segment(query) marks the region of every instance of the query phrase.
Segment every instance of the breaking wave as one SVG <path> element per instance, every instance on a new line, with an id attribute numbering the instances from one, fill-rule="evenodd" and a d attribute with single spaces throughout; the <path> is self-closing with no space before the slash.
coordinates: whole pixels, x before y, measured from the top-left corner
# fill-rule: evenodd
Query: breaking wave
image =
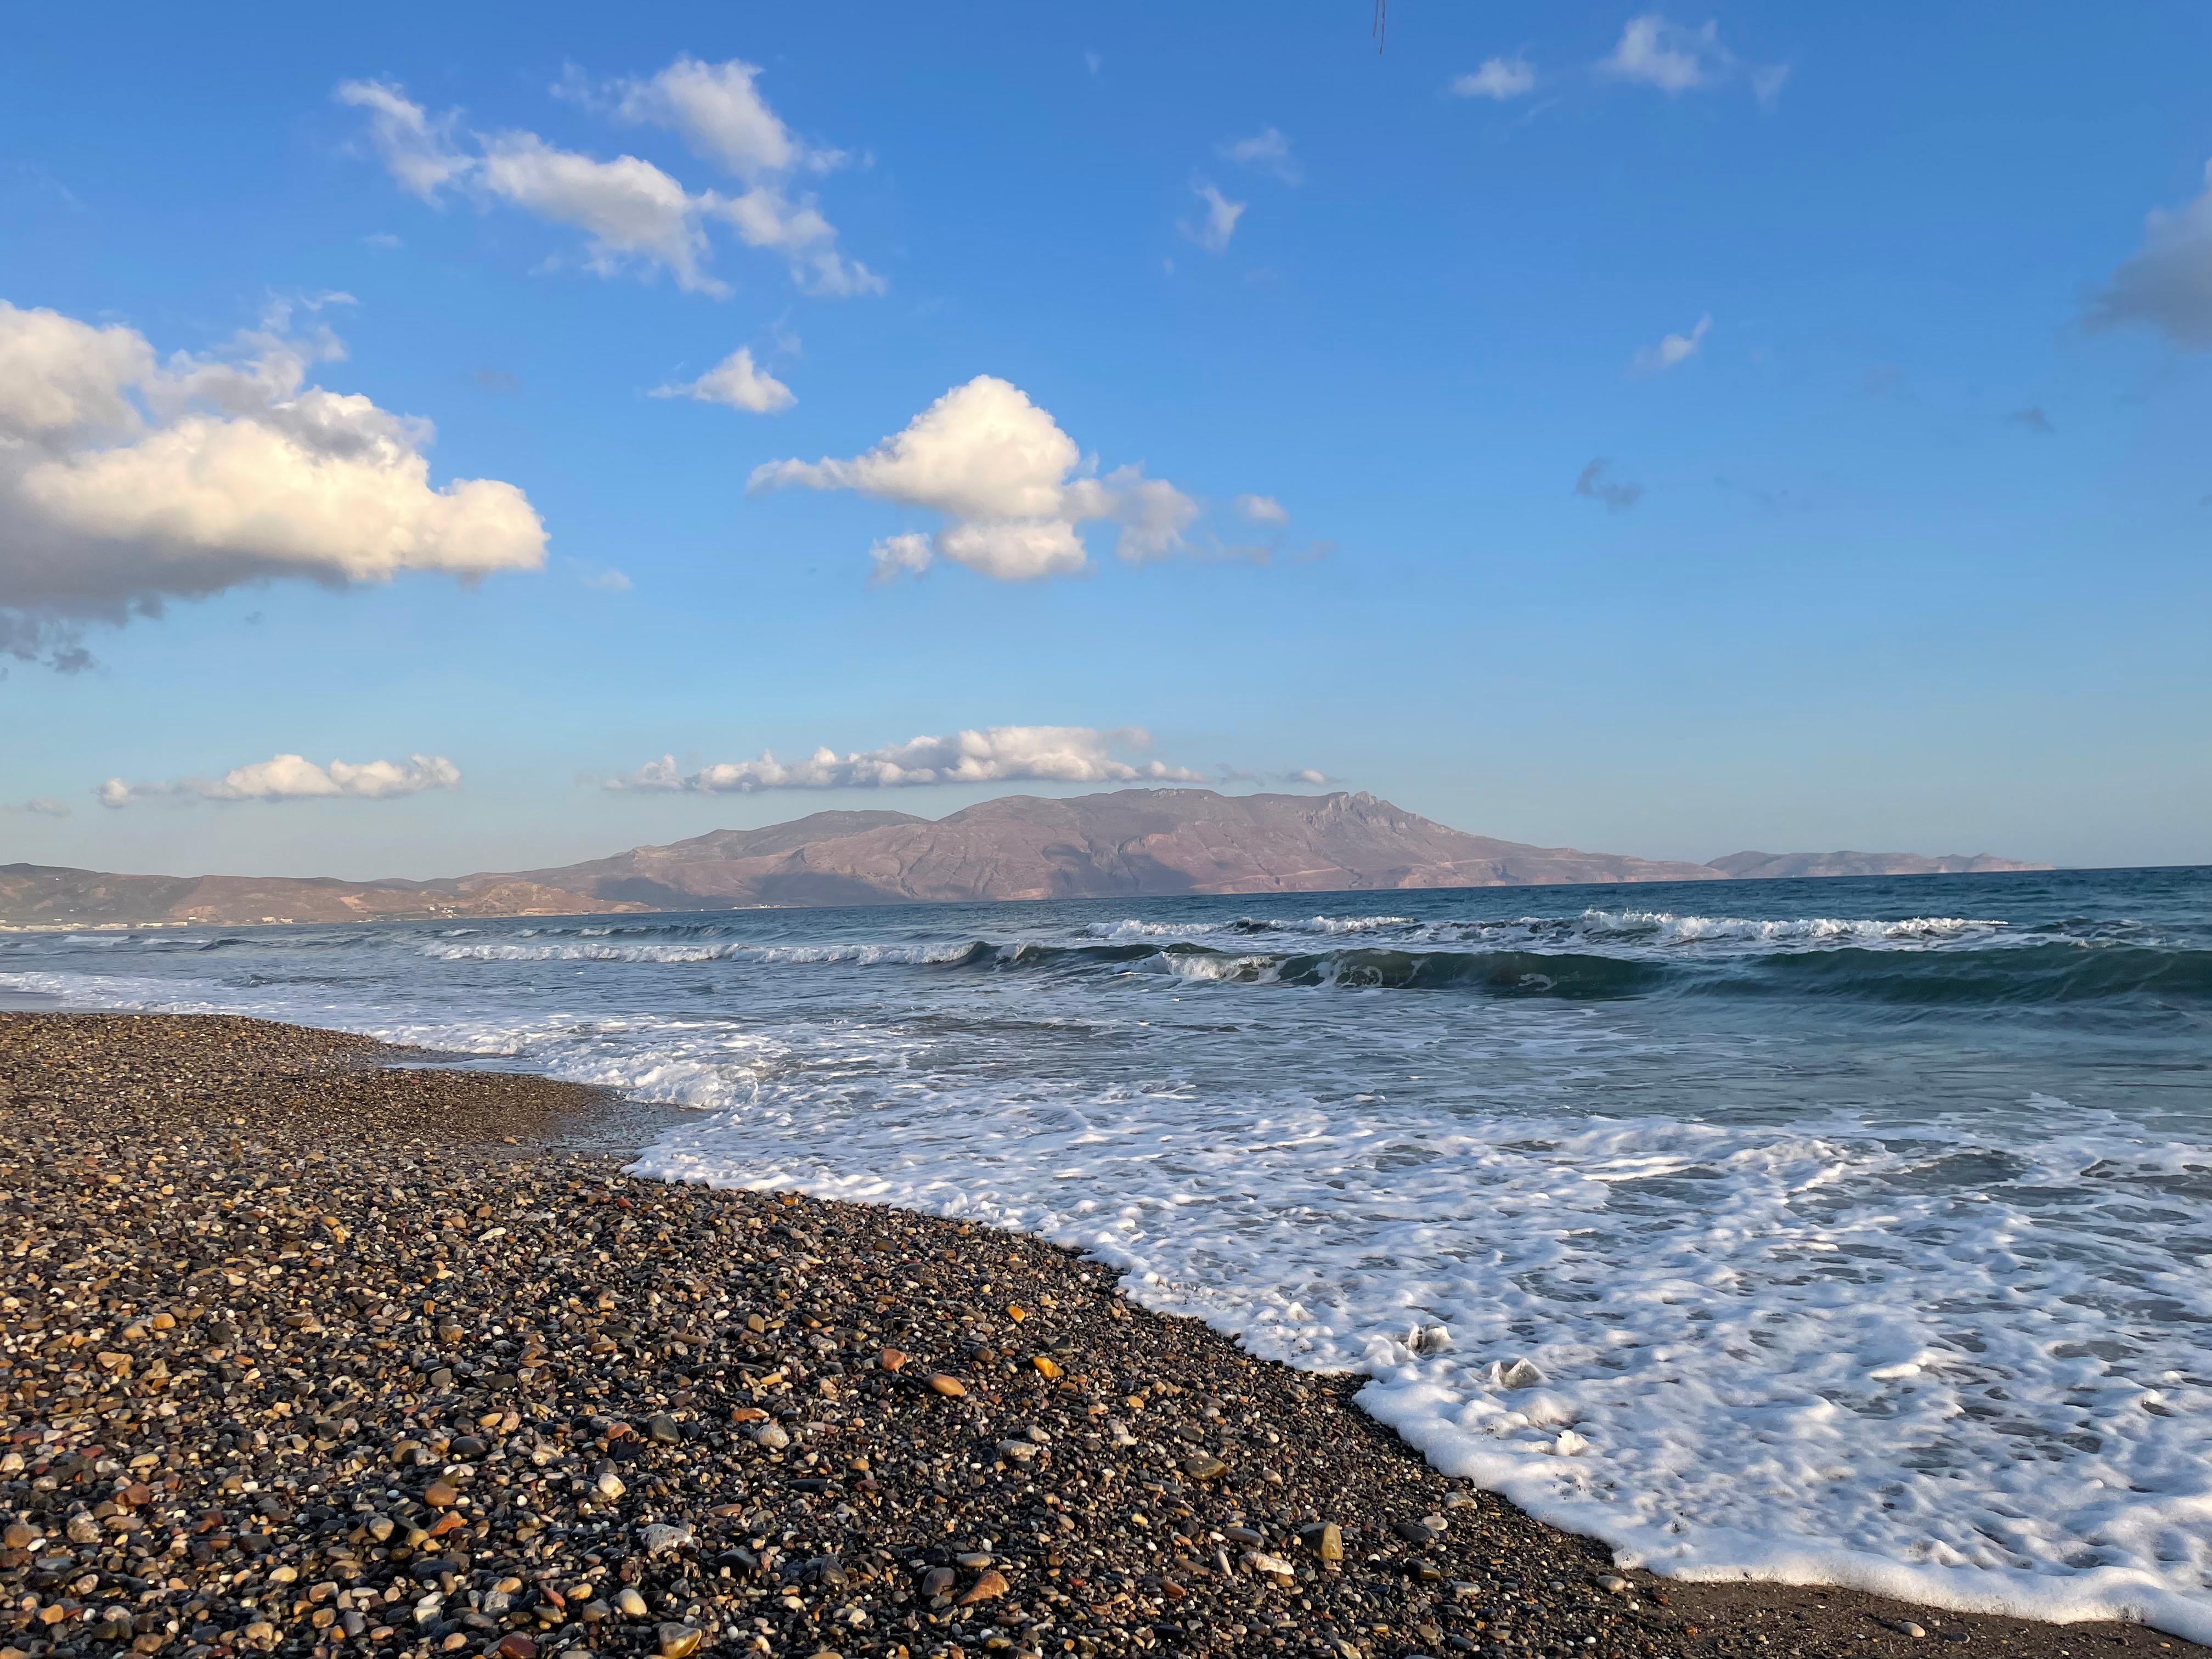
<path id="1" fill-rule="evenodd" d="M 1243 949 L 1205 942 L 1244 927 L 1241 922 L 1214 928 L 1114 923 L 1109 937 L 1078 941 L 970 939 L 768 945 L 716 938 L 437 939 L 422 945 L 422 955 L 447 962 L 687 964 L 719 963 L 1167 975 L 1194 981 L 1346 990 L 1468 992 L 1498 996 L 1601 1000 L 1662 994 L 1818 997 L 1891 1004 L 2001 1006 L 2142 997 L 2192 1005 L 2212 1000 L 2212 951 L 2023 934 L 2002 939 L 1999 924 L 1933 917 L 1882 923 L 1811 920 L 1760 923 L 1638 913 L 1592 913 L 1571 925 L 1538 921 L 1459 926 L 1492 946 L 1462 950 L 1430 942 L 1443 931 L 1431 927 L 1421 940 L 1317 949 L 1261 949 L 1257 929 Z M 1633 949 L 1633 941 L 1656 937 L 1747 941 L 1776 948 L 1701 954 Z M 1941 942 L 1944 948 L 1897 949 L 1902 941 Z"/>

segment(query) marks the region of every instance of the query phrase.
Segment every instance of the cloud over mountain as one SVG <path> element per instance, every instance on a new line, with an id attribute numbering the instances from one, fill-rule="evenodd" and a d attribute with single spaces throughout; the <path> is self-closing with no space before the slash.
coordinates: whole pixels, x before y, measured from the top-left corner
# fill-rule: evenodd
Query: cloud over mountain
<path id="1" fill-rule="evenodd" d="M 604 786 L 610 790 L 714 793 L 785 789 L 878 788 L 1024 781 L 1071 783 L 1200 781 L 1200 773 L 1156 761 L 1121 758 L 1150 748 L 1150 735 L 1139 727 L 1102 730 L 1077 726 L 1031 726 L 964 730 L 950 735 L 915 737 L 902 744 L 842 756 L 826 746 L 801 759 L 785 763 L 768 752 L 753 760 L 708 765 L 687 775 L 670 755 Z"/>

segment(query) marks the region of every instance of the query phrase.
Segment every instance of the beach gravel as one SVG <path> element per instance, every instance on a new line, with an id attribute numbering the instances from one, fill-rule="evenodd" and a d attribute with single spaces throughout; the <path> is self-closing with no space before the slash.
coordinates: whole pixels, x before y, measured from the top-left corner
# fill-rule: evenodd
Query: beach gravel
<path id="1" fill-rule="evenodd" d="M 2012 1654 L 2203 1650 L 2131 1626 L 2055 1626 L 1911 1609 L 1839 1591 L 1666 1583 L 1442 1475 L 1351 1403 L 1358 1384 L 1255 1360 L 1198 1322 L 1155 1316 L 1122 1297 L 1109 1270 L 1039 1241 L 901 1211 L 633 1180 L 613 1156 L 562 1149 L 611 1110 L 603 1096 L 526 1076 L 432 1067 L 345 1035 L 216 1017 L 1 1014 L 0 1037 L 0 1659 L 69 1654 L 487 1656 L 880 1655 L 916 1659 L 1151 1654 L 1429 1655 L 1881 1654 L 1960 1642 Z"/>

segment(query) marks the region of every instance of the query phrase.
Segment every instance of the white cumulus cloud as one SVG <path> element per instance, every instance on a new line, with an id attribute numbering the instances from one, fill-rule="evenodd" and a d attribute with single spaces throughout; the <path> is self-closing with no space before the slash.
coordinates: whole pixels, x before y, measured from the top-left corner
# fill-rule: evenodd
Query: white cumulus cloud
<path id="1" fill-rule="evenodd" d="M 57 817 L 67 817 L 73 815 L 70 806 L 58 799 L 46 796 L 35 796 L 17 803 L 7 803 L 5 810 L 27 812 L 33 815 Z"/>
<path id="2" fill-rule="evenodd" d="M 1687 333 L 1670 332 L 1656 344 L 1640 348 L 1634 353 L 1627 369 L 1632 376 L 1644 377 L 1664 373 L 1685 362 L 1698 353 L 1712 321 L 1710 314 L 1703 315 Z"/>
<path id="3" fill-rule="evenodd" d="M 295 337 L 283 307 L 219 356 L 156 357 L 149 343 L 127 326 L 96 327 L 51 310 L 21 309 L 0 300 L 0 650 L 27 658 L 48 650 L 68 666 L 75 624 L 156 612 L 165 599 L 196 598 L 253 580 L 300 577 L 332 586 L 386 580 L 405 570 L 438 571 L 465 580 L 543 565 L 546 532 L 523 492 L 510 483 L 480 479 L 429 483 L 429 422 L 388 413 L 362 395 L 331 392 L 307 382 L 313 363 L 343 355 L 327 332 Z"/>
<path id="4" fill-rule="evenodd" d="M 925 569 L 933 556 L 943 556 L 1000 580 L 1023 580 L 1075 571 L 1088 562 L 1079 526 L 1108 520 L 1119 526 L 1117 551 L 1125 560 L 1141 561 L 1176 551 L 1199 509 L 1196 503 L 1173 485 L 1127 465 L 1099 477 L 1087 471 L 1074 441 L 1019 389 L 1002 379 L 983 374 L 944 394 L 898 432 L 853 459 L 774 461 L 755 470 L 748 487 L 755 492 L 790 485 L 848 490 L 901 506 L 936 511 L 946 520 L 933 536 L 902 535 L 878 543 L 873 553 L 877 578 Z"/>
<path id="5" fill-rule="evenodd" d="M 805 758 L 785 763 L 765 752 L 755 760 L 714 764 L 685 775 L 670 755 L 603 786 L 610 790 L 637 792 L 746 793 L 775 789 L 877 788 L 1024 781 L 1072 783 L 1203 781 L 1202 774 L 1157 761 L 1121 758 L 1150 748 L 1150 735 L 1140 728 L 1098 729 L 1060 726 L 1017 726 L 966 730 L 945 736 L 923 736 L 872 750 L 842 755 L 824 746 Z"/>
<path id="6" fill-rule="evenodd" d="M 744 181 L 740 194 L 692 190 L 650 161 L 626 155 L 608 161 L 556 147 L 527 130 L 463 135 L 457 112 L 433 115 L 392 82 L 349 81 L 336 91 L 340 101 L 367 112 L 370 139 L 388 172 L 402 187 L 434 204 L 449 185 L 486 201 L 500 201 L 586 234 L 586 265 L 602 276 L 626 269 L 666 270 L 685 290 L 724 297 L 730 286 L 708 271 L 710 225 L 723 224 L 747 245 L 783 255 L 798 285 L 809 293 L 845 296 L 883 292 L 884 279 L 839 251 L 836 232 L 810 194 L 793 188 L 795 176 L 838 165 L 842 153 L 808 147 L 796 139 L 758 93 L 758 69 L 736 59 L 710 64 L 685 56 L 651 77 L 623 79 L 597 87 L 576 76 L 558 89 L 601 116 L 675 131 L 696 155 Z"/>
<path id="7" fill-rule="evenodd" d="M 110 778 L 93 793 L 102 805 L 119 809 L 143 798 L 167 797 L 223 801 L 257 800 L 269 802 L 319 798 L 392 799 L 459 785 L 460 773 L 446 757 L 415 754 L 404 763 L 380 759 L 356 764 L 333 759 L 325 768 L 297 755 L 287 753 L 232 769 L 218 778 L 190 777 L 178 780 L 133 782 Z"/>
<path id="8" fill-rule="evenodd" d="M 1183 234 L 1210 252 L 1221 253 L 1228 247 L 1248 204 L 1230 199 L 1212 182 L 1200 178 L 1194 180 L 1191 188 L 1204 207 L 1203 216 L 1195 221 L 1185 220 L 1178 225 Z"/>
<path id="9" fill-rule="evenodd" d="M 1716 20 L 1693 29 L 1674 22 L 1656 11 L 1630 19 L 1613 50 L 1595 65 L 1599 74 L 1612 79 L 1651 86 L 1670 95 L 1717 88 L 1742 77 L 1760 105 L 1771 106 L 1778 96 L 1790 74 L 1788 64 L 1748 65 L 1721 40 Z"/>
<path id="10" fill-rule="evenodd" d="M 755 364 L 749 348 L 741 348 L 695 380 L 658 387 L 650 394 L 658 398 L 685 397 L 758 413 L 772 413 L 791 407 L 797 400 L 789 387 Z"/>
<path id="11" fill-rule="evenodd" d="M 1535 88 L 1537 77 L 1534 70 L 1523 55 L 1516 54 L 1512 59 L 1495 56 L 1485 61 L 1476 70 L 1456 76 L 1450 84 L 1451 92 L 1459 97 L 1487 99 L 1503 103 L 1526 95 Z"/>
<path id="12" fill-rule="evenodd" d="M 1251 523 L 1281 526 L 1288 522 L 1290 514 L 1277 500 L 1270 496 L 1245 494 L 1236 496 L 1233 503 L 1238 514 Z"/>

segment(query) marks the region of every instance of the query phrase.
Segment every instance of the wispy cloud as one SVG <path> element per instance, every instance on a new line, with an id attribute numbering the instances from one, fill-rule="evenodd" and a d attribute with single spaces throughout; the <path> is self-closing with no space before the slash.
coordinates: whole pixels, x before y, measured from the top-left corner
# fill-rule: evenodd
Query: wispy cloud
<path id="1" fill-rule="evenodd" d="M 1493 57 L 1486 60 L 1476 70 L 1456 76 L 1449 85 L 1452 94 L 1464 98 L 1480 98 L 1499 102 L 1508 102 L 1533 92 L 1538 82 L 1535 70 L 1524 55 L 1516 53 L 1513 58 Z"/>
<path id="2" fill-rule="evenodd" d="M 1226 251 L 1249 204 L 1229 199 L 1212 181 L 1201 178 L 1194 179 L 1191 188 L 1205 210 L 1200 219 L 1182 221 L 1178 227 L 1185 236 L 1210 252 L 1219 253 Z"/>
<path id="3" fill-rule="evenodd" d="M 1601 456 L 1591 460 L 1578 476 L 1572 492 L 1576 496 L 1599 501 L 1611 513 L 1620 513 L 1632 507 L 1645 492 L 1642 483 L 1612 477 L 1610 460 Z"/>
<path id="4" fill-rule="evenodd" d="M 579 585 L 598 591 L 612 593 L 629 592 L 635 587 L 632 580 L 624 572 L 612 567 L 598 567 L 576 559 L 564 561 L 575 573 Z"/>
<path id="5" fill-rule="evenodd" d="M 2053 435 L 2057 429 L 2041 406 L 2027 405 L 2012 412 L 2006 417 L 2008 422 L 2038 435 Z"/>
<path id="6" fill-rule="evenodd" d="M 1303 169 L 1292 153 L 1291 141 L 1279 130 L 1270 125 L 1254 136 L 1218 144 L 1217 155 L 1234 163 L 1267 173 L 1286 185 L 1296 186 L 1303 183 Z"/>
<path id="7" fill-rule="evenodd" d="M 1644 378 L 1665 373 L 1696 356 L 1712 321 L 1710 314 L 1703 315 L 1687 333 L 1669 332 L 1656 344 L 1639 348 L 1633 355 L 1626 371 L 1633 378 Z"/>
<path id="8" fill-rule="evenodd" d="M 1787 64 L 1756 65 L 1747 63 L 1721 41 L 1717 20 L 1692 29 L 1654 11 L 1630 19 L 1613 51 L 1595 66 L 1605 78 L 1652 87 L 1671 96 L 1715 88 L 1741 80 L 1763 107 L 1772 106 L 1790 76 Z"/>
<path id="9" fill-rule="evenodd" d="M 1301 768 L 1279 770 L 1253 769 L 1223 763 L 1215 769 L 1214 776 L 1220 783 L 1285 784 L 1308 787 L 1323 787 L 1339 781 L 1316 769 Z"/>

